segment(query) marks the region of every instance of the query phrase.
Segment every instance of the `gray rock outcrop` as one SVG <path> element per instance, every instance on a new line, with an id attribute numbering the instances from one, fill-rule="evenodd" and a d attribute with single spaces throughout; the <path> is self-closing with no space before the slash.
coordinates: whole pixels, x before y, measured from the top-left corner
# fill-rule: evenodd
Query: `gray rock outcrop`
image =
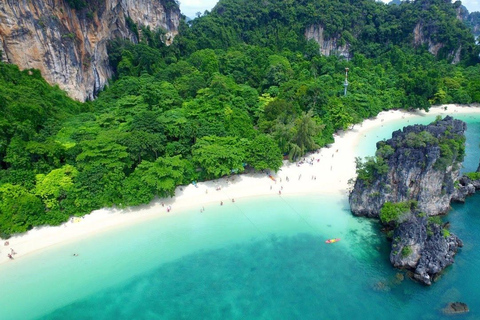
<path id="1" fill-rule="evenodd" d="M 1 0 L 0 5 L 0 49 L 3 53 L 4 61 L 16 64 L 22 69 L 34 68 L 40 70 L 44 78 L 51 84 L 56 84 L 74 98 L 81 101 L 94 98 L 97 92 L 103 88 L 112 75 L 107 53 L 107 42 L 114 38 L 130 39 L 133 43 L 138 41 L 136 34 L 127 21 L 133 21 L 138 27 L 145 26 L 155 30 L 162 27 L 166 33 L 166 40 L 170 41 L 178 32 L 180 13 L 178 6 L 170 0 L 87 0 L 88 6 L 80 10 L 75 10 L 64 0 Z"/>
<path id="2" fill-rule="evenodd" d="M 395 203 L 412 200 L 417 201 L 419 210 L 429 215 L 447 214 L 455 188 L 455 182 L 459 176 L 460 164 L 463 160 L 465 123 L 447 116 L 446 118 L 429 125 L 416 125 L 406 127 L 393 133 L 392 138 L 384 142 L 377 143 L 377 159 L 366 168 L 371 180 L 357 178 L 354 188 L 349 197 L 350 206 L 354 215 L 378 218 L 381 209 L 384 203 L 389 202 Z M 456 150 L 448 149 L 456 144 L 456 138 L 460 144 Z M 383 168 L 384 172 L 379 172 L 379 168 Z M 445 139 L 452 139 L 451 143 Z"/>
<path id="3" fill-rule="evenodd" d="M 425 45 L 430 53 L 437 56 L 440 50 L 445 47 L 445 43 L 435 41 L 431 38 L 425 36 L 424 33 L 425 26 L 419 22 L 415 27 L 413 31 L 414 40 L 413 41 L 414 46 L 417 47 Z M 447 55 L 452 58 L 452 63 L 459 63 L 461 56 L 462 47 L 461 45 Z"/>
<path id="4" fill-rule="evenodd" d="M 452 202 L 459 202 L 464 203 L 467 196 L 473 195 L 476 191 L 480 189 L 480 180 L 473 180 L 466 176 L 462 176 L 458 181 L 458 183 L 452 196 Z"/>
<path id="5" fill-rule="evenodd" d="M 427 285 L 431 285 L 433 279 L 444 269 L 448 266 L 454 263 L 454 257 L 457 252 L 458 248 L 463 246 L 462 241 L 455 235 L 449 232 L 445 225 L 441 225 L 430 220 L 424 215 L 417 212 L 410 215 L 408 219 L 398 225 L 395 229 L 393 234 L 392 249 L 390 255 L 390 260 L 393 266 L 397 268 L 412 270 L 413 274 L 413 278 L 418 281 Z"/>
<path id="6" fill-rule="evenodd" d="M 470 174 L 464 175 L 460 178 L 459 178 L 452 197 L 452 202 L 459 202 L 464 203 L 467 196 L 473 195 L 478 190 L 480 190 L 480 177 L 479 179 L 480 174 L 478 174 L 480 171 L 480 163 L 476 171 L 477 174 L 474 173 L 473 175 Z"/>
<path id="7" fill-rule="evenodd" d="M 349 43 L 341 43 L 340 37 L 329 37 L 325 35 L 324 28 L 320 25 L 310 25 L 305 31 L 305 36 L 307 40 L 313 40 L 319 44 L 320 49 L 320 53 L 325 56 L 335 55 L 343 57 L 347 59 L 351 57 L 350 54 Z"/>
<path id="8" fill-rule="evenodd" d="M 349 198 L 351 209 L 354 215 L 380 218 L 386 227 L 393 233 L 390 260 L 394 267 L 412 271 L 414 279 L 427 285 L 431 285 L 432 281 L 441 271 L 454 262 L 454 256 L 463 244 L 459 238 L 448 230 L 448 224 L 442 224 L 440 217 L 432 217 L 440 214 L 444 214 L 449 210 L 451 200 L 475 189 L 471 181 L 463 181 L 468 187 L 462 188 L 461 183 L 456 183 L 459 176 L 460 165 L 464 155 L 466 123 L 449 117 L 442 120 L 438 119 L 428 126 L 420 125 L 406 127 L 393 133 L 391 139 L 377 143 L 376 158 L 371 158 L 365 163 L 359 163 L 357 180 Z M 388 202 L 389 204 L 381 214 L 382 207 Z"/>

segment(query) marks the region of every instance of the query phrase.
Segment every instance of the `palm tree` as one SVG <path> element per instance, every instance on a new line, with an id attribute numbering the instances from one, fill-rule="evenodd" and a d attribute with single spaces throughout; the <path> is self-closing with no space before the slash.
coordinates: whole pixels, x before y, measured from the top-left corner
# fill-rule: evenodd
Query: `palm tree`
<path id="1" fill-rule="evenodd" d="M 301 149 L 298 145 L 294 143 L 290 143 L 289 160 L 290 162 L 295 161 L 304 154 Z"/>

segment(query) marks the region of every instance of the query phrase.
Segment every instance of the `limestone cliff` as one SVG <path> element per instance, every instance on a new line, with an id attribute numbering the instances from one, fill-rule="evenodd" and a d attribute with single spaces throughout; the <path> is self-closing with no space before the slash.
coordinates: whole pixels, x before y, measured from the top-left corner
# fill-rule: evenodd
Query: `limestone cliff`
<path id="1" fill-rule="evenodd" d="M 471 30 L 475 37 L 479 37 L 480 35 L 480 12 L 478 11 L 470 13 L 466 7 L 462 6 L 461 5 L 458 9 L 457 14 L 457 18 L 459 19 L 467 25 Z"/>
<path id="2" fill-rule="evenodd" d="M 75 10 L 64 0 L 1 0 L 0 5 L 0 49 L 3 53 L 4 61 L 16 64 L 22 69 L 31 68 L 39 69 L 46 80 L 52 84 L 57 84 L 72 97 L 81 101 L 94 98 L 97 92 L 103 88 L 112 74 L 107 55 L 107 41 L 117 37 L 138 41 L 136 34 L 129 27 L 129 21 L 141 26 L 147 26 L 154 30 L 161 28 L 165 30 L 167 39 L 171 39 L 176 35 L 180 17 L 179 8 L 173 0 L 89 0 L 86 8 Z"/>
<path id="3" fill-rule="evenodd" d="M 349 200 L 352 212 L 357 215 L 380 218 L 384 226 L 392 237 L 392 247 L 389 259 L 394 267 L 410 270 L 413 278 L 427 285 L 431 285 L 432 281 L 443 269 L 452 264 L 458 248 L 463 246 L 462 241 L 447 229 L 439 217 L 429 217 L 446 213 L 450 207 L 450 202 L 459 189 L 456 183 L 459 175 L 460 165 L 464 155 L 466 123 L 449 117 L 426 126 L 422 125 L 409 126 L 393 133 L 391 139 L 378 143 L 376 157 L 370 159 L 365 163 L 358 162 L 357 166 L 358 176 L 353 190 L 350 195 Z"/>
<path id="4" fill-rule="evenodd" d="M 415 47 L 418 47 L 424 45 L 427 47 L 429 52 L 436 56 L 439 54 L 440 50 L 445 47 L 445 43 L 437 42 L 426 36 L 424 31 L 426 27 L 422 23 L 418 22 L 413 31 L 414 39 L 413 43 Z M 447 56 L 451 58 L 451 62 L 455 64 L 459 62 L 461 57 L 462 46 L 461 45 L 447 54 Z"/>
<path id="5" fill-rule="evenodd" d="M 458 248 L 463 246 L 463 242 L 454 234 L 449 232 L 447 228 L 448 224 L 444 225 L 432 221 L 419 212 L 411 213 L 409 217 L 395 228 L 393 234 L 392 249 L 390 255 L 390 261 L 394 267 L 413 271 L 413 278 L 418 281 L 427 285 L 431 285 L 436 276 L 440 274 L 446 267 L 454 263 L 454 257 L 458 250 Z"/>
<path id="6" fill-rule="evenodd" d="M 321 54 L 326 56 L 335 55 L 340 56 L 346 58 L 350 58 L 349 45 L 341 42 L 339 37 L 329 37 L 325 36 L 324 28 L 320 25 L 310 25 L 305 31 L 305 36 L 307 40 L 312 40 L 316 41 L 319 45 Z"/>
<path id="7" fill-rule="evenodd" d="M 307 40 L 315 40 L 319 45 L 320 49 L 320 53 L 326 56 L 335 55 L 349 59 L 352 55 L 349 43 L 341 39 L 341 35 L 333 36 L 329 37 L 325 35 L 324 28 L 320 25 L 311 25 L 305 29 L 305 36 Z M 434 41 L 431 37 L 425 35 L 425 31 L 426 27 L 420 22 L 418 22 L 412 31 L 413 37 L 413 46 L 418 47 L 424 45 L 427 47 L 429 52 L 436 56 L 438 55 L 440 51 L 445 47 L 444 43 Z M 452 63 L 459 63 L 461 56 L 462 47 L 458 46 L 452 51 L 447 53 L 447 56 L 451 58 Z"/>
<path id="8" fill-rule="evenodd" d="M 419 125 L 406 127 L 393 133 L 391 139 L 377 144 L 377 158 L 369 161 L 361 170 L 349 199 L 352 212 L 359 216 L 379 217 L 380 210 L 386 201 L 395 203 L 412 200 L 417 201 L 419 210 L 429 215 L 445 214 L 449 209 L 451 200 L 455 189 L 455 181 L 459 178 L 460 163 L 463 161 L 466 123 L 447 117 L 427 126 Z"/>

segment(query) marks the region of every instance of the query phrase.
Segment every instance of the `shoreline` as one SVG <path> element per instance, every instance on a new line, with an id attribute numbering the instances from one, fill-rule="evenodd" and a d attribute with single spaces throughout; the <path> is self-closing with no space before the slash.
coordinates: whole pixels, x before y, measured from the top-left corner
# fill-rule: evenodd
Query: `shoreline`
<path id="1" fill-rule="evenodd" d="M 118 228 L 155 218 L 173 215 L 184 210 L 203 210 L 204 207 L 219 206 L 222 201 L 227 208 L 229 202 L 252 197 L 267 196 L 323 194 L 348 195 L 349 188 L 348 181 L 355 177 L 355 151 L 360 141 L 368 132 L 385 124 L 399 120 L 424 116 L 439 115 L 444 116 L 448 115 L 480 113 L 479 105 L 466 106 L 452 105 L 444 105 L 430 108 L 430 112 L 420 111 L 409 112 L 401 110 L 382 111 L 374 118 L 364 120 L 361 124 L 354 125 L 351 129 L 334 134 L 334 143 L 305 156 L 302 164 L 285 161 L 281 169 L 276 173 L 272 173 L 275 181 L 264 173 L 248 173 L 210 181 L 200 182 L 196 186 L 192 185 L 177 187 L 174 198 L 152 200 L 151 204 L 123 209 L 108 208 L 96 210 L 81 218 L 72 218 L 67 222 L 59 226 L 37 227 L 23 234 L 0 240 L 0 265 L 6 263 L 19 263 L 23 257 L 55 245 L 60 245 Z M 7 258 L 12 248 L 16 253 L 14 261 Z M 7 240 L 10 245 L 3 245 Z"/>

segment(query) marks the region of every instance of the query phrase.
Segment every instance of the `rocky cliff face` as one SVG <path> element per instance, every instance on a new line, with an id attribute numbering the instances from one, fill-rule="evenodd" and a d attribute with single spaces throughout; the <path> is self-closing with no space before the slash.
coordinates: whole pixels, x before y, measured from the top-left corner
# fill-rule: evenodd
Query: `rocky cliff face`
<path id="1" fill-rule="evenodd" d="M 334 55 L 346 58 L 351 58 L 350 45 L 341 41 L 339 37 L 326 37 L 324 33 L 324 28 L 320 25 L 310 25 L 305 31 L 305 36 L 307 40 L 312 40 L 312 39 L 318 43 L 320 47 L 320 53 L 326 56 Z M 425 35 L 424 31 L 425 27 L 419 21 L 412 32 L 413 34 L 413 45 L 416 47 L 426 45 L 429 52 L 436 56 L 439 54 L 440 50 L 446 47 L 444 43 L 435 42 L 430 38 Z M 460 60 L 462 47 L 460 46 L 447 55 L 452 58 L 452 63 L 458 63 Z"/>
<path id="2" fill-rule="evenodd" d="M 386 201 L 395 203 L 412 200 L 417 201 L 419 210 L 429 215 L 445 214 L 449 209 L 452 196 L 455 190 L 454 183 L 459 178 L 460 163 L 463 159 L 466 123 L 449 117 L 428 126 L 420 125 L 410 126 L 394 132 L 391 139 L 377 144 L 377 159 L 369 164 L 364 169 L 364 178 L 357 178 L 353 191 L 350 195 L 349 200 L 352 212 L 358 216 L 379 217 L 380 210 Z"/>
<path id="3" fill-rule="evenodd" d="M 138 41 L 136 34 L 129 27 L 129 20 L 140 26 L 147 26 L 153 29 L 164 28 L 167 39 L 172 39 L 177 33 L 180 15 L 179 7 L 169 0 L 88 0 L 89 5 L 81 10 L 72 9 L 64 0 L 1 0 L 0 5 L 0 49 L 3 53 L 4 61 L 16 64 L 21 68 L 35 68 L 40 70 L 44 78 L 52 84 L 57 84 L 72 97 L 81 101 L 94 98 L 97 92 L 102 89 L 112 74 L 107 55 L 107 41 L 117 37 Z M 167 9 L 165 3 L 169 4 Z"/>
<path id="4" fill-rule="evenodd" d="M 476 37 L 480 36 L 480 12 L 476 11 L 476 12 L 469 13 L 468 9 L 464 6 L 460 6 L 457 11 L 457 18 L 466 24 L 472 31 L 475 37 Z"/>
<path id="5" fill-rule="evenodd" d="M 445 43 L 434 42 L 431 38 L 424 36 L 424 27 L 422 23 L 418 23 L 415 27 L 413 33 L 414 39 L 413 43 L 415 47 L 426 45 L 429 52 L 436 56 L 438 55 L 440 50 L 445 47 Z M 452 63 L 459 63 L 461 56 L 462 46 L 459 47 L 452 51 L 448 53 L 448 57 L 452 58 Z"/>
<path id="6" fill-rule="evenodd" d="M 445 226 L 429 221 L 429 219 L 420 213 L 416 212 L 409 217 L 406 221 L 398 225 L 395 229 L 393 235 L 392 249 L 390 255 L 390 260 L 393 266 L 397 268 L 412 270 L 413 274 L 413 278 L 418 281 L 430 286 L 432 282 L 439 273 L 448 266 L 454 263 L 454 257 L 457 252 L 458 248 L 463 246 L 463 242 L 455 235 L 447 230 Z"/>
<path id="7" fill-rule="evenodd" d="M 391 139 L 377 144 L 376 158 L 372 158 L 365 164 L 360 164 L 358 170 L 359 175 L 349 199 L 352 212 L 357 215 L 381 218 L 385 227 L 393 233 L 390 260 L 394 267 L 407 269 L 413 272 L 413 278 L 427 285 L 431 285 L 432 281 L 443 269 L 452 264 L 458 248 L 463 246 L 462 241 L 447 229 L 447 225 L 443 224 L 439 218 L 430 216 L 446 213 L 450 207 L 450 201 L 460 188 L 455 184 L 459 175 L 460 162 L 463 161 L 466 123 L 449 117 L 426 126 L 422 125 L 409 126 L 394 132 Z"/>
<path id="8" fill-rule="evenodd" d="M 305 36 L 308 40 L 312 40 L 312 39 L 318 43 L 320 47 L 320 53 L 326 56 L 335 55 L 343 57 L 350 58 L 349 45 L 340 43 L 339 38 L 335 37 L 325 37 L 324 32 L 324 28 L 319 25 L 312 25 L 305 30 Z"/>

